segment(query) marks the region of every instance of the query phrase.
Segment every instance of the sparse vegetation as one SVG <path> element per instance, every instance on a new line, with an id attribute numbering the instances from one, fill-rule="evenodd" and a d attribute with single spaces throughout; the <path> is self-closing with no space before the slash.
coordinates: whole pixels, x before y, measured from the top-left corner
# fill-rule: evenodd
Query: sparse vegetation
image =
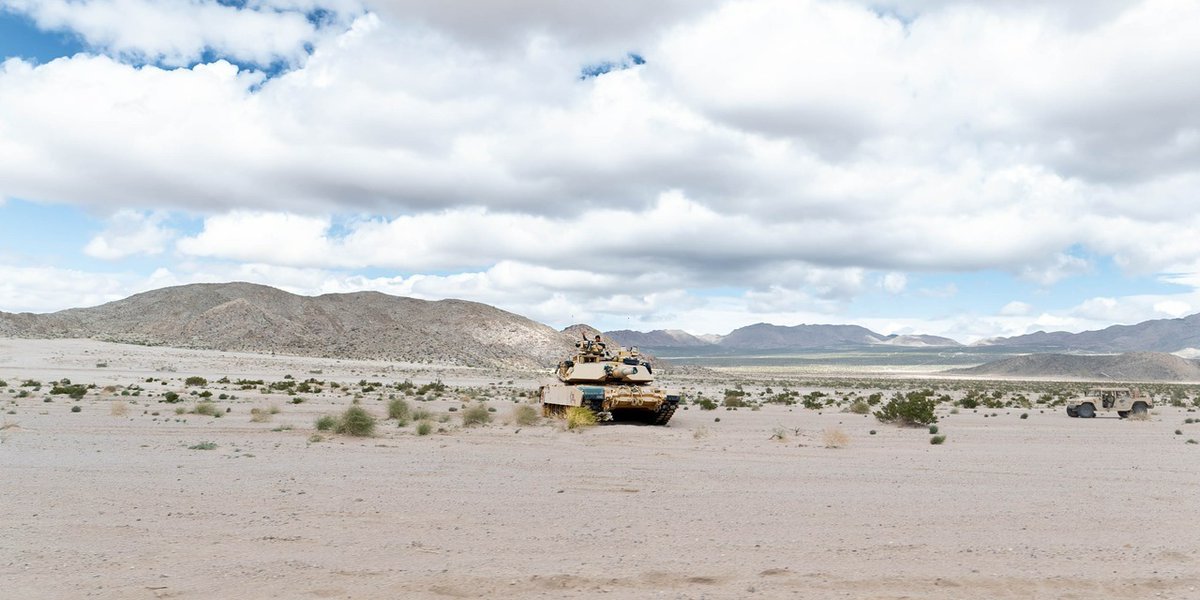
<path id="1" fill-rule="evenodd" d="M 389 401 L 387 407 L 387 411 L 388 419 L 393 419 L 399 421 L 401 427 L 405 426 L 410 418 L 411 411 L 409 405 L 404 399 L 397 398 Z"/>
<path id="2" fill-rule="evenodd" d="M 568 430 L 572 430 L 585 428 L 597 425 L 597 416 L 593 411 L 586 407 L 580 406 L 567 407 L 566 416 L 566 425 Z"/>
<path id="3" fill-rule="evenodd" d="M 426 420 L 422 420 L 417 423 L 416 430 L 417 435 L 422 436 L 429 435 L 432 431 L 433 426 L 432 422 Z"/>
<path id="4" fill-rule="evenodd" d="M 849 436 L 843 430 L 836 428 L 828 428 L 823 431 L 822 437 L 825 448 L 843 448 L 847 446 L 849 442 Z"/>
<path id="5" fill-rule="evenodd" d="M 335 431 L 340 434 L 344 434 L 359 437 L 364 437 L 371 436 L 374 432 L 376 424 L 376 419 L 361 406 L 353 405 L 346 409 L 338 421 Z"/>
<path id="6" fill-rule="evenodd" d="M 946 439 L 946 435 L 933 435 L 930 439 L 930 445 L 940 445 L 944 443 Z"/>
<path id="7" fill-rule="evenodd" d="M 166 392 L 162 398 L 162 402 L 169 403 L 176 403 L 180 401 L 180 397 L 177 393 L 173 392 Z"/>
<path id="8" fill-rule="evenodd" d="M 115 416 L 126 416 L 128 409 L 128 404 L 124 401 L 114 401 L 110 403 L 110 415 Z"/>
<path id="9" fill-rule="evenodd" d="M 861 398 L 857 398 L 848 407 L 849 412 L 856 414 L 864 415 L 870 413 L 870 406 L 867 401 Z"/>
<path id="10" fill-rule="evenodd" d="M 337 417 L 330 415 L 324 415 L 316 418 L 315 426 L 318 431 L 333 431 L 337 426 L 338 421 Z"/>
<path id="11" fill-rule="evenodd" d="M 214 450 L 219 446 L 214 442 L 208 441 L 204 441 L 188 447 L 188 449 L 193 450 Z"/>
<path id="12" fill-rule="evenodd" d="M 76 405 L 71 407 L 71 412 L 73 413 L 77 413 L 81 412 L 82 408 L 80 406 Z"/>
<path id="13" fill-rule="evenodd" d="M 925 390 L 903 393 L 897 392 L 891 400 L 879 410 L 874 413 L 879 421 L 887 423 L 896 423 L 903 426 L 926 426 L 936 422 L 937 418 L 934 412 L 936 401 L 931 398 L 933 390 Z"/>
<path id="14" fill-rule="evenodd" d="M 480 402 L 465 408 L 462 412 L 462 421 L 464 426 L 468 427 L 487 424 L 492 421 L 492 416 L 486 405 Z"/>
<path id="15" fill-rule="evenodd" d="M 514 407 L 513 412 L 513 421 L 517 424 L 523 426 L 531 426 L 536 424 L 539 420 L 538 410 L 533 406 L 526 404 L 521 404 Z"/>
<path id="16" fill-rule="evenodd" d="M 220 411 L 216 404 L 212 402 L 198 402 L 192 411 L 195 414 L 220 418 Z"/>
<path id="17" fill-rule="evenodd" d="M 185 386 L 191 386 L 202 387 L 207 386 L 208 382 L 206 378 L 199 376 L 188 376 L 184 382 Z"/>

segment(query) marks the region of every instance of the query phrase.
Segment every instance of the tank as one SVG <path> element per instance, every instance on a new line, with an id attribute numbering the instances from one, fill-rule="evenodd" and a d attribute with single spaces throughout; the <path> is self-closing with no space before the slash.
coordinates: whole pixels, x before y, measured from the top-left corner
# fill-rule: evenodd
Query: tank
<path id="1" fill-rule="evenodd" d="M 569 407 L 583 406 L 592 410 L 601 422 L 622 421 L 666 425 L 679 405 L 681 394 L 653 386 L 654 376 L 652 365 L 634 348 L 619 348 L 612 353 L 597 335 L 595 340 L 584 339 L 575 343 L 577 350 L 574 356 L 558 364 L 555 372 L 558 381 L 541 386 L 540 394 L 544 415 L 548 417 L 564 416 Z"/>

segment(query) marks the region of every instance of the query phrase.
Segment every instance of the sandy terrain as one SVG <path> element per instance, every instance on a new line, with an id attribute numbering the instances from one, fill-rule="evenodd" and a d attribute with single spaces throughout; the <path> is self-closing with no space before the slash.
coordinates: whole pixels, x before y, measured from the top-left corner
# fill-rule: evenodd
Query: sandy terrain
<path id="1" fill-rule="evenodd" d="M 567 432 L 556 422 L 523 427 L 505 424 L 515 391 L 536 386 L 537 374 L 206 352 L 70 341 L 0 340 L 0 598 L 1200 598 L 1200 424 L 1183 424 L 1200 413 L 1161 407 L 1148 422 L 1070 419 L 1060 410 L 942 411 L 943 446 L 930 446 L 927 431 L 880 424 L 873 417 L 767 405 L 759 411 L 678 411 L 668 428 L 614 425 Z M 174 413 L 192 406 L 182 378 L 428 381 L 495 390 L 496 424 L 466 430 L 448 409 L 462 405 L 456 394 L 414 404 L 451 418 L 432 436 L 383 421 L 375 438 L 330 437 L 312 442 L 315 417 L 348 407 L 352 397 L 327 388 L 294 405 L 287 396 L 212 384 L 203 389 L 237 395 L 219 403 L 222 418 Z M 74 403 L 66 395 L 45 403 L 49 380 L 67 378 L 100 386 Z M 186 394 L 178 406 L 159 403 L 160 395 L 118 396 L 120 388 L 105 392 L 104 386 L 138 384 L 154 394 L 169 390 Z M 824 430 L 839 428 L 849 441 L 841 448 L 825 448 Z M 363 393 L 362 405 L 382 417 L 386 398 Z M 279 406 L 268 422 L 251 422 L 250 409 Z M 25 379 L 45 382 L 41 390 L 17 399 Z M 112 403 L 126 402 L 126 415 L 113 415 Z M 209 441 L 215 449 L 188 449 Z"/>

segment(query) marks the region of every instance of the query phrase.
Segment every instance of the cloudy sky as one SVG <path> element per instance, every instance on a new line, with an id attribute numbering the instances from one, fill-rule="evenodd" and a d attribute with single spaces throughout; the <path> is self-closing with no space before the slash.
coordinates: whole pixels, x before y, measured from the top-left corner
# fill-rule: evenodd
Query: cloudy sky
<path id="1" fill-rule="evenodd" d="M 1200 312 L 1200 3 L 1190 0 L 1121 1 L 787 0 L 536 1 L 532 0 L 0 0 L 0 310 L 42 312 L 101 303 L 166 285 L 243 279 L 306 294 L 371 290 L 430 299 L 461 298 L 493 304 L 549 324 L 722 333 L 749 323 L 858 323 L 884 333 L 934 333 L 965 341 L 1044 329 L 1073 331 Z"/>

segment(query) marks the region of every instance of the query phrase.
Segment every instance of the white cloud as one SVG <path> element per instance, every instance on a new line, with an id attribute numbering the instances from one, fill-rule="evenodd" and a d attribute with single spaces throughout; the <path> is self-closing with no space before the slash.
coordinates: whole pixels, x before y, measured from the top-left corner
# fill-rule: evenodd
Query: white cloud
<path id="1" fill-rule="evenodd" d="M 1024 302 L 1014 300 L 1006 304 L 1000 309 L 999 314 L 1003 316 L 1022 316 L 1030 314 L 1033 310 L 1033 306 Z"/>
<path id="2" fill-rule="evenodd" d="M 268 65 L 276 61 L 298 62 L 305 54 L 305 44 L 315 41 L 318 32 L 302 12 L 266 7 L 262 11 L 253 6 L 240 8 L 208 0 L 193 0 L 186 2 L 158 2 L 150 0 L 2 0 L 0 7 L 27 14 L 43 29 L 75 32 L 89 45 L 123 57 L 178 66 L 196 62 L 207 49 L 240 62 Z"/>
<path id="3" fill-rule="evenodd" d="M 880 282 L 881 287 L 888 293 L 893 295 L 902 293 L 905 289 L 907 285 L 907 278 L 905 274 L 896 272 L 889 272 L 884 275 Z"/>
<path id="4" fill-rule="evenodd" d="M 83 249 L 84 253 L 92 257 L 109 260 L 119 259 L 138 254 L 156 255 L 161 253 L 176 232 L 162 225 L 166 215 L 159 213 L 147 214 L 130 210 L 121 210 L 109 218 L 105 230 L 93 237 Z"/>

